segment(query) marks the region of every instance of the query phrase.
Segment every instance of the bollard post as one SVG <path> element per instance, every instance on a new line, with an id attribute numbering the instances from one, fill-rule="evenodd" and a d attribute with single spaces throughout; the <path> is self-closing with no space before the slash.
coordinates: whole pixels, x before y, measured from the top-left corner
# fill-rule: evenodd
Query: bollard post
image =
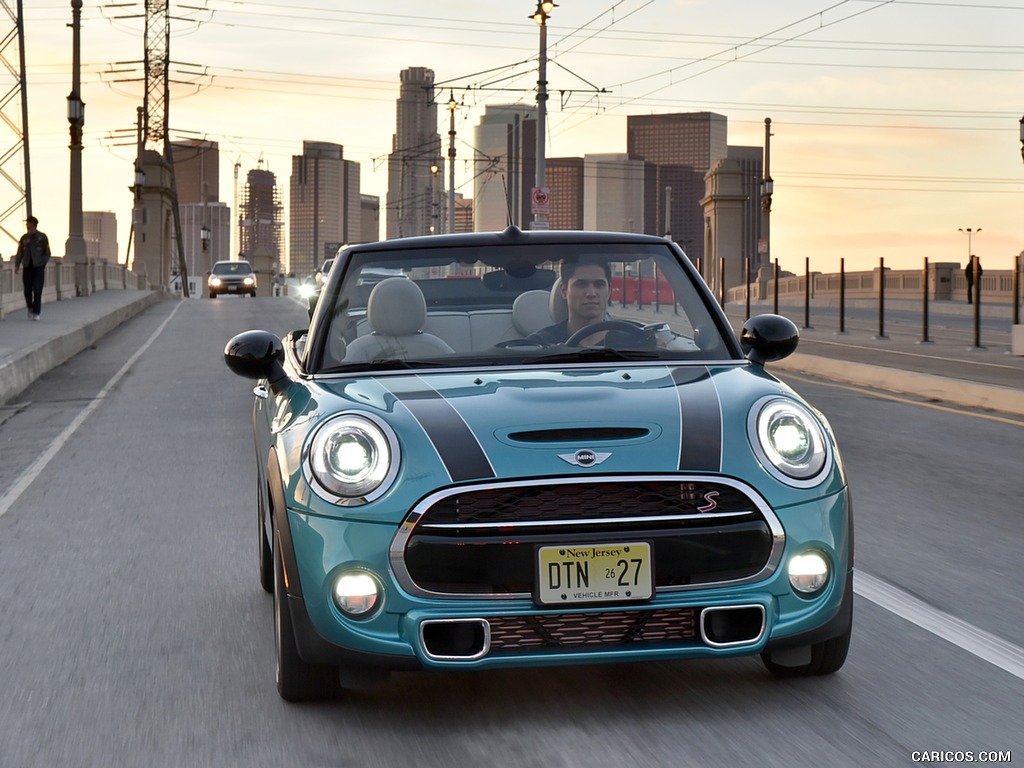
<path id="1" fill-rule="evenodd" d="M 750 258 L 748 254 L 745 260 L 745 316 L 748 321 L 750 318 Z"/>
<path id="2" fill-rule="evenodd" d="M 774 264 L 773 290 L 774 296 L 773 312 L 778 315 L 779 309 L 779 263 L 776 257 Z"/>
<path id="3" fill-rule="evenodd" d="M 1021 257 L 1019 254 L 1015 259 L 1013 282 L 1013 324 L 1016 325 L 1020 324 L 1020 286 L 1021 264 Z"/>
<path id="4" fill-rule="evenodd" d="M 643 308 L 642 287 L 643 287 L 642 264 L 638 259 L 635 266 L 637 277 L 637 310 L 642 312 Z"/>
<path id="5" fill-rule="evenodd" d="M 876 339 L 887 339 L 884 330 L 884 306 L 885 286 L 884 257 L 880 257 L 879 296 L 879 330 Z"/>
<path id="6" fill-rule="evenodd" d="M 973 287 L 974 295 L 974 349 L 984 349 L 980 340 L 980 312 L 981 296 L 980 261 L 977 256 L 972 256 Z"/>
<path id="7" fill-rule="evenodd" d="M 845 333 L 845 258 L 840 258 L 840 292 L 839 315 L 839 335 L 844 335 Z"/>
<path id="8" fill-rule="evenodd" d="M 660 293 L 659 272 L 657 263 L 654 263 L 653 267 L 654 279 L 654 290 L 655 312 L 660 314 Z"/>
<path id="9" fill-rule="evenodd" d="M 723 309 L 726 304 L 725 279 L 726 269 L 725 260 L 723 257 L 720 261 L 720 273 L 719 277 L 720 283 L 720 305 Z"/>
<path id="10" fill-rule="evenodd" d="M 805 257 L 805 295 L 804 318 L 804 329 L 813 329 L 810 323 L 810 306 L 811 284 L 811 277 L 809 265 L 809 257 Z"/>
<path id="11" fill-rule="evenodd" d="M 931 344 L 929 337 L 929 297 L 928 292 L 929 262 L 928 257 L 924 257 L 922 277 L 922 293 L 923 307 L 922 316 L 923 320 L 922 337 L 919 344 Z"/>

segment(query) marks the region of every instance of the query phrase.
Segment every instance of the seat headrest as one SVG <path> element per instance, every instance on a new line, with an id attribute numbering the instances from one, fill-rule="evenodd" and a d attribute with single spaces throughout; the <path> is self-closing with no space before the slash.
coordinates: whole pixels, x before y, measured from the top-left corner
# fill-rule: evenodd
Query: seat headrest
<path id="1" fill-rule="evenodd" d="M 561 277 L 555 280 L 549 294 L 549 305 L 548 310 L 553 323 L 564 323 L 568 318 L 568 311 L 567 302 L 561 291 Z"/>
<path id="2" fill-rule="evenodd" d="M 403 277 L 391 277 L 383 280 L 375 285 L 370 294 L 367 306 L 367 320 L 372 330 L 377 333 L 389 336 L 402 336 L 414 334 L 422 330 L 426 321 L 426 307 L 425 300 L 421 291 L 414 281 Z"/>
<path id="3" fill-rule="evenodd" d="M 524 337 L 551 325 L 551 320 L 548 307 L 549 303 L 549 292 L 545 290 L 531 290 L 523 293 L 516 298 L 512 307 L 512 321 L 517 331 Z"/>

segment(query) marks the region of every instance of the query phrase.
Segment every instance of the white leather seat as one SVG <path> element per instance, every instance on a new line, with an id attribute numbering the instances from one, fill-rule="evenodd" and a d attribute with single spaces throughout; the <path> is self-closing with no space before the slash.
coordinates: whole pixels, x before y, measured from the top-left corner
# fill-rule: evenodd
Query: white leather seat
<path id="1" fill-rule="evenodd" d="M 426 321 L 426 305 L 422 292 L 413 280 L 402 277 L 386 278 L 375 285 L 369 297 L 367 307 L 367 321 L 372 333 L 358 337 L 349 344 L 345 357 L 345 362 L 363 362 L 380 359 L 408 359 L 431 358 L 441 354 L 453 353 L 453 349 L 439 337 L 423 332 Z"/>
<path id="2" fill-rule="evenodd" d="M 522 293 L 515 300 L 512 307 L 512 322 L 517 333 L 524 338 L 550 325 L 552 321 L 549 311 L 549 291 L 541 290 L 534 290 Z"/>
<path id="3" fill-rule="evenodd" d="M 567 302 L 561 291 L 561 278 L 557 278 L 551 288 L 549 294 L 549 304 L 548 308 L 552 323 L 561 323 L 566 321 L 568 317 L 568 311 Z"/>

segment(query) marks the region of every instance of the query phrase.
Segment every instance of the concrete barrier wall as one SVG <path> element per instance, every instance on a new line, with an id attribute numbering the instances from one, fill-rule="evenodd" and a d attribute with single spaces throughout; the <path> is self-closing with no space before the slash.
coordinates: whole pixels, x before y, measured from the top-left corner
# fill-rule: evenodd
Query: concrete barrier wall
<path id="1" fill-rule="evenodd" d="M 104 260 L 89 261 L 86 267 L 86 283 L 90 293 L 107 290 L 144 290 L 148 287 L 144 276 L 131 272 L 123 265 L 110 263 Z M 43 295 L 43 304 L 78 296 L 75 264 L 55 256 L 47 264 Z M 24 291 L 21 272 L 15 276 L 13 260 L 0 264 L 0 319 L 11 313 L 25 311 Z"/>

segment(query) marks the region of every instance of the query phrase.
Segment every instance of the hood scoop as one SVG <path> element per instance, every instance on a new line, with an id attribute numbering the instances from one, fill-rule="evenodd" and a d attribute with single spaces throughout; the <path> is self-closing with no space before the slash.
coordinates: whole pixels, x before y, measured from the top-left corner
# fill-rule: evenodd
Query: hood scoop
<path id="1" fill-rule="evenodd" d="M 509 433 L 508 439 L 525 443 L 561 443 L 565 442 L 582 443 L 591 443 L 603 441 L 616 441 L 646 438 L 650 433 L 649 429 L 628 427 L 589 427 L 585 428 L 573 428 L 521 431 Z"/>

